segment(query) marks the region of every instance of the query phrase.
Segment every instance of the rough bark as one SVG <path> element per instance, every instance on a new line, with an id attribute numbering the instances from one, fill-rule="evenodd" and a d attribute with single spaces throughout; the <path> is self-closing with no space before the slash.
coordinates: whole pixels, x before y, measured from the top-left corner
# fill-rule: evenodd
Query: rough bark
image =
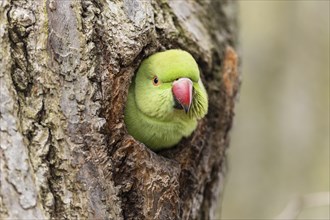
<path id="1" fill-rule="evenodd" d="M 63 1 L 47 0 L 1 0 L 0 5 L 0 78 L 1 82 L 0 89 L 0 130 L 1 134 L 0 161 L 0 218 L 40 218 L 143 219 L 210 219 L 224 183 L 223 178 L 225 171 L 225 151 L 229 141 L 228 133 L 232 124 L 234 101 L 239 84 L 239 76 L 237 72 L 237 57 L 234 49 L 236 40 L 236 6 L 234 1 L 185 1 L 171 0 L 145 1 L 133 0 L 115 1 L 105 0 Z M 191 52 L 199 64 L 209 97 L 209 113 L 199 124 L 198 128 L 191 137 L 183 140 L 175 148 L 158 153 L 153 152 L 127 134 L 123 118 L 123 112 L 130 82 L 142 59 L 155 52 L 172 48 L 180 48 Z"/>

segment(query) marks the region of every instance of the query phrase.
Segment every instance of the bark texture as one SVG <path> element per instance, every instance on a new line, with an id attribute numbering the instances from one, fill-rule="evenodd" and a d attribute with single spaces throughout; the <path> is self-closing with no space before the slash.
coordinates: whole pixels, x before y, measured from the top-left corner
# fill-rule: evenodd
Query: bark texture
<path id="1" fill-rule="evenodd" d="M 237 56 L 234 49 L 236 40 L 236 5 L 234 1 L 195 1 L 163 0 L 153 1 L 127 0 L 121 1 L 95 0 L 1 0 L 0 5 L 0 93 L 0 136 L 0 218 L 78 219 L 210 219 L 224 183 L 223 178 L 225 171 L 225 151 L 229 141 L 228 133 L 232 123 L 234 102 L 239 84 L 239 76 L 237 70 Z M 201 69 L 203 80 L 209 95 L 209 113 L 199 124 L 198 128 L 191 137 L 183 140 L 177 147 L 156 154 L 128 135 L 123 120 L 123 115 L 129 84 L 141 61 L 152 53 L 171 48 L 179 48 L 189 51 L 196 59 Z"/>

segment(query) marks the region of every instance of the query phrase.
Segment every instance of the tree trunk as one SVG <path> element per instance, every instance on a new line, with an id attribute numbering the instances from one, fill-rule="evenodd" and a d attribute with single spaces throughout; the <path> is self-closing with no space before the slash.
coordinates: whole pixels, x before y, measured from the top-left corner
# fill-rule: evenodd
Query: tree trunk
<path id="1" fill-rule="evenodd" d="M 130 0 L 118 1 L 104 0 L 100 1 L 92 0 L 75 1 L 71 0 L 1 0 L 0 5 L 0 80 L 1 131 L 0 164 L 0 218 L 41 219 L 83 218 L 100 219 L 211 219 L 224 183 L 223 178 L 225 171 L 225 151 L 229 141 L 228 133 L 232 124 L 234 101 L 239 85 L 239 76 L 237 70 L 237 56 L 234 49 L 236 40 L 236 3 L 232 1 L 188 1 L 166 0 L 150 1 Z M 171 48 L 179 48 L 189 51 L 198 62 L 209 97 L 209 113 L 199 124 L 192 136 L 181 141 L 175 148 L 157 153 L 153 152 L 127 134 L 123 114 L 129 85 L 141 61 L 152 53 Z"/>

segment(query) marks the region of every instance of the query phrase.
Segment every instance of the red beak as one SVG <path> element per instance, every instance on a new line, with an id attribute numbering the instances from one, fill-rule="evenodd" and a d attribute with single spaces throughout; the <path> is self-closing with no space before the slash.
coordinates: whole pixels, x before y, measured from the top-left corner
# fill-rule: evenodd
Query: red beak
<path id="1" fill-rule="evenodd" d="M 178 104 L 180 105 L 176 106 L 174 107 L 181 107 L 185 110 L 186 114 L 189 110 L 192 102 L 192 94 L 193 84 L 191 80 L 187 78 L 181 78 L 173 82 L 172 87 L 172 92 L 177 105 Z"/>

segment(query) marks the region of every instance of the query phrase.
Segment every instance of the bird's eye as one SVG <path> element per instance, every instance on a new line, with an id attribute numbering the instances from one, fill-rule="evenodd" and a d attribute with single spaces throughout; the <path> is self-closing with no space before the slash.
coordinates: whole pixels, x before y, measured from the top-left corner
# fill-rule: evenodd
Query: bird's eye
<path id="1" fill-rule="evenodd" d="M 158 86 L 159 85 L 159 81 L 157 76 L 154 76 L 153 79 L 153 85 Z"/>

